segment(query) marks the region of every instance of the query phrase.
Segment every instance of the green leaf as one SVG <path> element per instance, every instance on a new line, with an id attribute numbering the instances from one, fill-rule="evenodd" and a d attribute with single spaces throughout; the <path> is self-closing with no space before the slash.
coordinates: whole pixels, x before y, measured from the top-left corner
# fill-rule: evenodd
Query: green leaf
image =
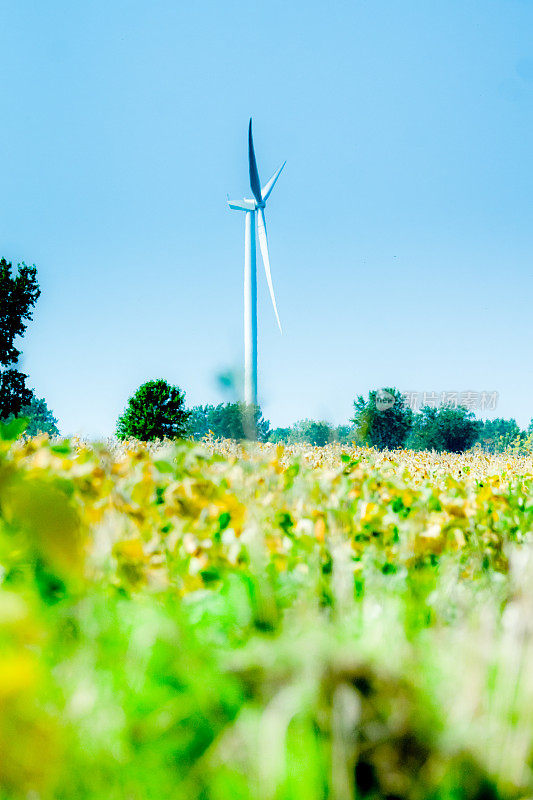
<path id="1" fill-rule="evenodd" d="M 50 448 L 51 452 L 58 455 L 69 455 L 71 452 L 71 446 L 67 443 L 60 443 L 62 444 L 52 445 Z"/>
<path id="2" fill-rule="evenodd" d="M 174 473 L 174 467 L 168 462 L 164 460 L 154 460 L 154 466 L 162 473 Z"/>
<path id="3" fill-rule="evenodd" d="M 209 567 L 201 571 L 200 575 L 205 583 L 211 583 L 220 579 L 220 574 L 219 570 L 215 567 Z"/>
<path id="4" fill-rule="evenodd" d="M 0 439 L 6 441 L 13 441 L 20 437 L 29 424 L 29 420 L 23 416 L 19 418 L 15 418 L 7 422 L 0 422 Z"/>

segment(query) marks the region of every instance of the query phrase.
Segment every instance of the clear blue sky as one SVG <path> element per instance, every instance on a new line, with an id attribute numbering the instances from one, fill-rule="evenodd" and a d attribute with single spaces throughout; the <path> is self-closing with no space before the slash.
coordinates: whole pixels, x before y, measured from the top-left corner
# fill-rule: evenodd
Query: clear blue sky
<path id="1" fill-rule="evenodd" d="M 0 251 L 7 259 L 37 264 L 42 293 L 25 338 L 22 366 L 37 394 L 46 398 L 64 433 L 109 435 L 130 394 L 146 379 L 162 376 L 184 388 L 189 405 L 223 400 L 215 375 L 226 369 L 240 369 L 242 360 L 242 275 L 244 219 L 226 208 L 226 192 L 236 199 L 249 194 L 246 145 L 247 121 L 252 114 L 259 171 L 264 182 L 284 158 L 288 163 L 267 205 L 271 264 L 284 335 L 278 332 L 263 273 L 259 275 L 259 391 L 265 415 L 277 426 L 305 417 L 346 421 L 355 395 L 383 385 L 421 391 L 499 391 L 498 408 L 488 416 L 514 416 L 524 426 L 533 415 L 533 145 L 533 2 L 529 0 L 407 0 L 184 2 L 178 0 L 6 1 L 0 4 L 2 47 L 0 158 Z"/>

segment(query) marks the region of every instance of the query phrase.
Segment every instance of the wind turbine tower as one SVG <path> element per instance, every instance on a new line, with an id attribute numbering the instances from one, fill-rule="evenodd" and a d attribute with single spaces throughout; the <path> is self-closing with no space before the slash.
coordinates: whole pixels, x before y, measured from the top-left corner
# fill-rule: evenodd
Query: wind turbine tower
<path id="1" fill-rule="evenodd" d="M 250 118 L 248 136 L 248 149 L 250 184 L 253 198 L 249 199 L 245 198 L 239 203 L 228 200 L 228 204 L 231 209 L 245 212 L 245 250 L 244 273 L 244 354 L 245 358 L 244 381 L 244 400 L 247 405 L 257 405 L 257 289 L 256 266 L 256 231 L 272 303 L 280 332 L 281 328 L 271 276 L 264 209 L 267 200 L 286 162 L 285 161 L 265 185 L 261 187 L 255 155 L 252 134 L 252 120 Z"/>

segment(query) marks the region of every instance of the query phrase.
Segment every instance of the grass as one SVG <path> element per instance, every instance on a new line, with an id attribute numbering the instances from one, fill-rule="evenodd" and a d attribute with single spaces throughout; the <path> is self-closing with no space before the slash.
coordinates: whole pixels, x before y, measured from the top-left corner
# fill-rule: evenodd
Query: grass
<path id="1" fill-rule="evenodd" d="M 132 798 L 183 798 L 189 800 L 344 800 L 350 798 L 525 798 L 533 792 L 533 551 L 533 461 L 531 456 L 397 452 L 381 453 L 361 448 L 244 446 L 229 442 L 94 445 L 37 439 L 12 443 L 6 433 L 0 445 L 0 798 Z"/>

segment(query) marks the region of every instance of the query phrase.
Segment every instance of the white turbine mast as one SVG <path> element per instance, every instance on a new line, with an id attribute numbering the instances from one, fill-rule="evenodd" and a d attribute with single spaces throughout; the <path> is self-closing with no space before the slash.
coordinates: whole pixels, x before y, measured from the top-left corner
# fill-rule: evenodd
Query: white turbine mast
<path id="1" fill-rule="evenodd" d="M 253 198 L 235 202 L 228 200 L 229 209 L 245 211 L 245 253 L 244 276 L 244 348 L 245 358 L 244 381 L 244 400 L 247 405 L 257 405 L 257 292 L 256 269 L 256 223 L 257 225 L 257 235 L 268 286 L 276 318 L 281 333 L 282 331 L 272 281 L 268 249 L 265 215 L 265 204 L 286 162 L 284 162 L 265 185 L 261 188 L 254 149 L 252 133 L 252 119 L 249 120 L 248 145 L 250 184 Z"/>

